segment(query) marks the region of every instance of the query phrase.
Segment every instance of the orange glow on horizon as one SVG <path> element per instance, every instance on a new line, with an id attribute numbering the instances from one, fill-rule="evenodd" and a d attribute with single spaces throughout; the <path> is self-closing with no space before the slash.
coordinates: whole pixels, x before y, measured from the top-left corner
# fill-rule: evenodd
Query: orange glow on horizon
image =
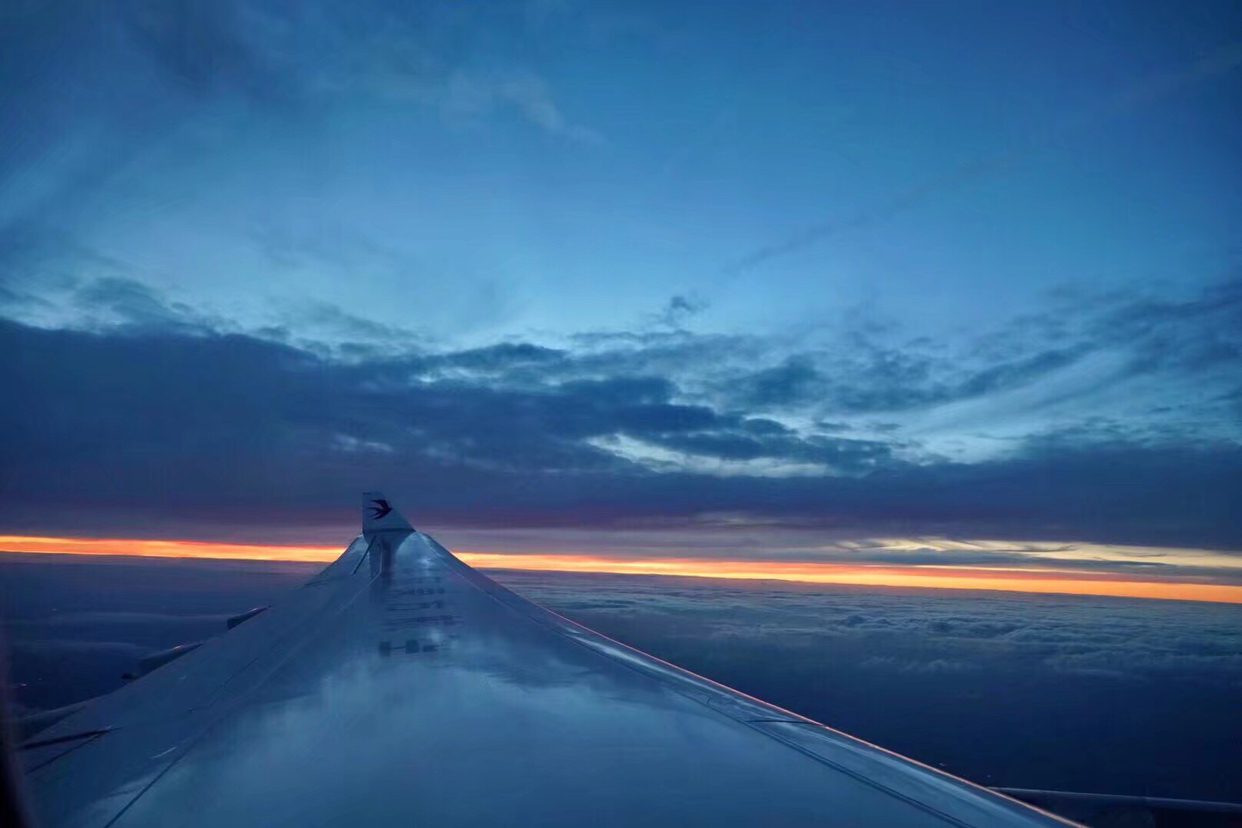
<path id="1" fill-rule="evenodd" d="M 219 542 L 174 540 L 39 537 L 35 536 L 0 536 L 0 551 L 42 554 L 61 554 L 169 558 L 222 559 L 331 563 L 343 553 L 344 546 L 321 547 L 238 544 Z"/>
<path id="2" fill-rule="evenodd" d="M 1043 571 L 997 567 L 929 567 L 828 563 L 680 558 L 615 558 L 585 555 L 498 554 L 500 553 L 455 552 L 462 561 L 478 568 L 610 574 L 656 575 L 747 580 L 776 580 L 815 584 L 997 590 L 1034 593 L 1090 595 L 1242 603 L 1242 585 L 1219 584 L 1180 580 L 1138 580 L 1121 574 L 1056 570 Z M 32 554 L 64 554 L 110 556 L 249 560 L 328 563 L 340 556 L 344 547 L 288 546 L 169 540 L 60 538 L 25 536 L 0 536 L 0 550 Z"/>
<path id="3" fill-rule="evenodd" d="M 471 565 L 479 568 L 619 574 L 663 575 L 746 580 L 776 580 L 806 583 L 875 586 L 997 590 L 1035 593 L 1089 595 L 1235 603 L 1242 603 L 1242 586 L 1178 581 L 1141 581 L 1110 573 L 1016 570 L 1000 568 L 901 567 L 822 563 L 803 563 L 690 559 L 647 559 L 633 560 L 561 555 L 555 556 L 461 553 L 457 556 Z"/>

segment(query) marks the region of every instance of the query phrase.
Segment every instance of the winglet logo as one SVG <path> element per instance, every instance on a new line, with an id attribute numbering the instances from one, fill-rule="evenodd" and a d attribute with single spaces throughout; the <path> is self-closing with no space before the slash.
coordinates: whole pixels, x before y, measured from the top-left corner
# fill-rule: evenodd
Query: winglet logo
<path id="1" fill-rule="evenodd" d="M 372 501 L 369 507 L 368 506 L 370 519 L 377 520 L 381 519 L 392 511 L 392 508 L 385 499 L 377 499 Z"/>

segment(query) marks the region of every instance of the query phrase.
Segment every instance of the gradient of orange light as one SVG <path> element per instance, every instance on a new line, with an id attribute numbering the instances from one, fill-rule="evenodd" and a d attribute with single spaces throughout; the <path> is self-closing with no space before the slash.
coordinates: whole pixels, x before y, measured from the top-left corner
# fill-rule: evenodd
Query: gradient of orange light
<path id="1" fill-rule="evenodd" d="M 1027 570 L 964 568 L 867 566 L 829 563 L 801 563 L 688 559 L 629 560 L 583 556 L 550 556 L 471 553 L 457 553 L 465 562 L 479 568 L 619 574 L 668 575 L 729 579 L 772 580 L 826 584 L 995 590 L 1053 594 L 1071 594 L 1242 603 L 1242 586 L 1178 581 L 1142 581 L 1105 573 L 1034 572 Z"/>
<path id="2" fill-rule="evenodd" d="M 0 550 L 13 552 L 168 558 L 231 559 L 301 562 L 332 562 L 342 554 L 344 546 L 283 546 L 176 540 L 78 538 L 68 538 L 0 535 Z"/>
<path id="3" fill-rule="evenodd" d="M 1173 580 L 1159 581 L 1136 580 L 1120 574 L 975 567 L 913 567 L 824 563 L 666 558 L 618 558 L 581 555 L 500 554 L 461 551 L 454 553 L 468 564 L 479 568 L 612 574 L 657 575 L 748 580 L 776 580 L 807 583 L 875 586 L 997 590 L 1034 593 L 1090 595 L 1242 603 L 1242 586 Z M 342 553 L 342 547 L 284 546 L 165 540 L 58 538 L 23 536 L 0 536 L 0 550 L 12 552 L 174 558 L 236 559 L 299 562 L 332 562 Z"/>

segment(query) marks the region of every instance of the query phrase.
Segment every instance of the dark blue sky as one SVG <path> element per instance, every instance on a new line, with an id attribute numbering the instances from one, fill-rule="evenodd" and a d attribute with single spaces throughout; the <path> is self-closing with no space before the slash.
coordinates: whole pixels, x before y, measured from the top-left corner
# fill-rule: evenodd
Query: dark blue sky
<path id="1" fill-rule="evenodd" d="M 461 527 L 681 527 L 721 521 L 878 537 L 921 535 L 1242 549 L 1242 288 L 1238 234 L 1242 210 L 1242 22 L 1235 2 L 911 3 L 643 4 L 538 0 L 522 3 L 130 2 L 9 5 L 0 38 L 0 381 L 9 400 L 0 412 L 0 532 L 272 536 L 277 525 L 347 523 L 356 490 L 384 485 L 418 521 Z"/>

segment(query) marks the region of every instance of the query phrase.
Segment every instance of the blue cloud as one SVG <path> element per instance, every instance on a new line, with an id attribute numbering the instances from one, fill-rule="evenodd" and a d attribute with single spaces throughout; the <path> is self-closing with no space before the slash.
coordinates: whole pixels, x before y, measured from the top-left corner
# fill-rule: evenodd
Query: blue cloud
<path id="1" fill-rule="evenodd" d="M 516 341 L 462 350 L 415 348 L 395 356 L 299 348 L 254 334 L 220 332 L 211 320 L 165 302 L 138 284 L 110 278 L 84 284 L 75 294 L 116 321 L 82 330 L 35 328 L 7 321 L 0 328 L 5 352 L 16 356 L 0 366 L 0 380 L 14 401 L 0 412 L 5 499 L 0 517 L 13 528 L 40 514 L 41 532 L 62 519 L 126 524 L 140 511 L 155 508 L 167 525 L 233 516 L 257 524 L 348 503 L 345 492 L 380 482 L 406 497 L 428 521 L 487 525 L 608 524 L 635 519 L 688 520 L 702 514 L 733 511 L 780 521 L 916 533 L 1241 546 L 1242 451 L 1229 442 L 1175 428 L 1152 434 L 1104 421 L 1033 433 L 1008 454 L 970 464 L 939 458 L 897 430 L 870 428 L 873 437 L 793 426 L 748 412 L 755 384 L 696 395 L 693 378 L 719 369 L 722 356 L 744 367 L 748 344 L 689 337 L 637 336 L 624 347 L 583 352 Z M 1050 369 L 1042 359 L 975 373 L 972 397 Z M 887 390 L 894 383 L 884 370 L 850 380 Z M 1183 313 L 1186 324 L 1216 336 L 1203 317 L 1212 310 Z M 779 410 L 780 395 L 768 393 L 768 410 Z"/>

